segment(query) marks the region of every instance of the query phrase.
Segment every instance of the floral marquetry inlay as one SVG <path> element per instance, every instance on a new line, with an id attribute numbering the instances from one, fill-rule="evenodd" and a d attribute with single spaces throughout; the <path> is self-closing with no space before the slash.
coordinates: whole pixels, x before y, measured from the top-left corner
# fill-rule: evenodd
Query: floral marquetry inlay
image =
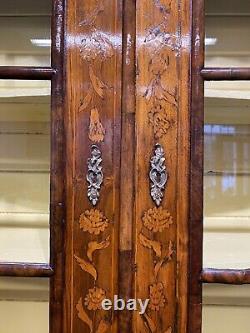
<path id="1" fill-rule="evenodd" d="M 155 283 L 149 286 L 150 291 L 149 295 L 150 297 L 149 308 L 154 311 L 159 311 L 162 306 L 163 308 L 166 302 L 166 301 L 163 291 L 164 293 L 164 288 L 162 283 L 160 281 L 159 283 Z"/>
<path id="2" fill-rule="evenodd" d="M 160 23 L 158 24 L 153 23 L 147 27 L 145 34 L 145 38 L 142 44 L 141 51 L 145 58 L 148 59 L 145 64 L 147 67 L 149 81 L 145 81 L 146 88 L 143 96 L 145 100 L 148 116 L 149 123 L 153 128 L 155 139 L 158 140 L 167 134 L 170 129 L 174 127 L 175 123 L 176 113 L 178 106 L 178 89 L 176 84 L 169 79 L 171 72 L 175 66 L 173 59 L 173 54 L 178 56 L 180 49 L 176 35 L 172 33 L 169 24 L 172 12 L 171 9 L 172 1 L 155 1 L 151 0 L 160 18 Z"/>
<path id="3" fill-rule="evenodd" d="M 96 310 L 101 309 L 101 304 L 102 302 L 105 298 L 105 291 L 102 289 L 97 287 L 93 287 L 95 288 L 89 289 L 88 293 L 85 298 L 84 303 L 88 310 Z"/>
<path id="4" fill-rule="evenodd" d="M 116 45 L 113 44 L 111 35 L 97 28 L 96 21 L 98 17 L 105 9 L 103 2 L 101 0 L 96 2 L 96 6 L 92 13 L 89 13 L 88 17 L 79 23 L 80 28 L 88 29 L 89 32 L 82 37 L 80 44 L 80 58 L 87 64 L 89 76 L 89 86 L 87 92 L 80 102 L 79 108 L 79 112 L 90 109 L 89 135 L 89 139 L 95 143 L 104 141 L 105 133 L 105 129 L 101 122 L 100 115 L 100 107 L 98 106 L 107 96 L 107 90 L 110 88 L 101 77 L 101 72 L 102 64 L 115 55 L 115 49 Z"/>
<path id="5" fill-rule="evenodd" d="M 81 214 L 79 224 L 80 222 L 80 228 L 84 231 L 86 231 L 92 234 L 98 235 L 105 230 L 108 226 L 109 221 L 108 220 L 103 214 L 103 213 L 96 209 L 90 209 Z"/>
<path id="6" fill-rule="evenodd" d="M 152 126 L 153 126 L 155 138 L 158 140 L 159 139 L 164 135 L 167 134 L 168 130 L 174 125 L 174 120 L 168 115 L 167 108 L 164 108 L 162 104 L 160 103 L 155 103 L 151 108 L 148 113 L 149 121 Z"/>
<path id="7" fill-rule="evenodd" d="M 176 315 L 175 314 L 177 301 L 174 297 L 176 276 L 176 233 L 175 206 L 176 194 L 175 190 L 176 180 L 176 159 L 177 127 L 180 91 L 178 82 L 179 64 L 181 46 L 179 24 L 178 19 L 179 1 L 169 0 L 149 0 L 139 2 L 137 8 L 137 26 L 140 36 L 136 51 L 137 57 L 137 106 L 138 150 L 142 156 L 150 156 L 150 165 L 138 158 L 139 169 L 137 174 L 139 185 L 149 180 L 150 191 L 148 200 L 138 196 L 137 203 L 139 208 L 137 218 L 141 220 L 138 223 L 137 244 L 137 286 L 140 296 L 150 299 L 148 308 L 138 321 L 137 332 L 146 333 L 173 333 Z M 143 285 L 139 282 L 143 279 Z M 153 149 L 153 153 L 148 151 Z"/>
<path id="8" fill-rule="evenodd" d="M 92 25 L 92 33 L 87 36 L 81 40 L 80 53 L 82 58 L 90 63 L 98 59 L 104 60 L 113 56 L 114 56 L 114 47 L 112 43 L 109 35 L 101 31 L 99 31 L 95 28 L 93 24 Z"/>
<path id="9" fill-rule="evenodd" d="M 174 244 L 171 240 L 165 243 L 158 237 L 158 234 L 167 233 L 169 229 L 174 223 L 172 216 L 167 210 L 160 206 L 152 208 L 145 212 L 142 218 L 143 226 L 139 235 L 139 243 L 146 249 L 151 250 L 153 269 L 153 273 L 154 281 L 149 285 L 148 296 L 150 302 L 147 310 L 143 317 L 146 326 L 151 333 L 160 332 L 158 333 L 172 332 L 172 327 L 169 327 L 167 330 L 163 331 L 159 329 L 161 315 L 160 311 L 166 307 L 168 303 L 166 291 L 166 287 L 159 277 L 160 271 L 170 263 L 173 259 L 174 253 L 175 253 Z"/>
<path id="10" fill-rule="evenodd" d="M 173 224 L 173 219 L 171 215 L 168 210 L 164 209 L 160 206 L 161 207 L 156 207 L 152 208 L 145 212 L 145 213 L 142 219 L 144 226 L 151 231 L 155 232 L 153 233 L 159 232 L 163 232 L 164 229 L 169 228 L 170 225 Z"/>
<path id="11" fill-rule="evenodd" d="M 105 289 L 97 285 L 99 275 L 97 265 L 95 262 L 95 252 L 107 249 L 111 243 L 111 236 L 109 235 L 105 237 L 99 238 L 110 225 L 108 220 L 101 211 L 94 209 L 90 209 L 81 214 L 79 220 L 80 228 L 85 232 L 94 236 L 99 237 L 90 241 L 89 241 L 83 257 L 81 257 L 74 255 L 75 260 L 83 272 L 88 274 L 94 279 L 93 287 L 88 289 L 87 294 L 83 297 L 80 298 L 76 306 L 77 313 L 80 320 L 86 324 L 89 328 L 90 333 L 108 333 L 112 324 L 104 318 L 101 318 L 97 323 L 95 320 L 97 312 L 102 313 L 101 303 L 108 295 Z M 94 312 L 93 316 L 87 312 Z"/>
<path id="12" fill-rule="evenodd" d="M 119 20 L 116 0 L 76 0 L 74 11 L 76 20 L 75 24 L 76 34 L 75 38 L 77 47 L 74 51 L 74 57 L 77 58 L 78 70 L 77 92 L 74 96 L 77 107 L 76 119 L 77 129 L 77 141 L 79 137 L 79 153 L 85 144 L 91 143 L 90 148 L 90 153 L 82 171 L 86 169 L 87 194 L 91 208 L 87 205 L 84 209 L 79 212 L 78 228 L 75 238 L 79 243 L 74 252 L 74 267 L 78 280 L 76 285 L 82 285 L 82 290 L 77 290 L 77 299 L 74 304 L 79 319 L 75 324 L 76 331 L 87 331 L 87 327 L 90 333 L 109 333 L 114 331 L 113 310 L 105 311 L 101 308 L 101 303 L 104 298 L 113 298 L 113 282 L 114 249 L 116 241 L 114 237 L 115 225 L 111 219 L 116 220 L 117 214 L 112 212 L 111 206 L 114 201 L 116 193 L 113 189 L 116 183 L 112 167 L 116 168 L 118 158 L 113 151 L 118 151 L 115 140 L 116 127 L 120 122 L 120 112 L 119 107 L 121 98 L 119 90 L 121 85 L 119 68 L 121 61 L 121 50 L 116 43 L 121 44 L 122 38 L 114 38 L 114 36 L 121 35 L 122 24 Z M 117 22 L 113 24 L 113 15 Z M 81 237 L 81 232 L 85 233 Z M 80 273 L 82 277 L 78 277 Z"/>
<path id="13" fill-rule="evenodd" d="M 78 315 L 79 319 L 87 325 L 90 333 L 109 333 L 111 326 L 110 322 L 106 321 L 105 319 L 101 319 L 98 323 L 97 329 L 95 331 L 94 328 L 93 321 L 89 316 L 85 310 L 83 306 L 83 303 L 82 298 L 81 298 L 76 306 L 77 312 L 78 310 Z"/>
<path id="14" fill-rule="evenodd" d="M 100 118 L 99 113 L 97 108 L 95 108 L 91 110 L 90 118 L 89 133 L 89 139 L 94 142 L 100 142 L 104 140 L 105 131 L 103 126 L 101 122 L 100 123 Z"/>

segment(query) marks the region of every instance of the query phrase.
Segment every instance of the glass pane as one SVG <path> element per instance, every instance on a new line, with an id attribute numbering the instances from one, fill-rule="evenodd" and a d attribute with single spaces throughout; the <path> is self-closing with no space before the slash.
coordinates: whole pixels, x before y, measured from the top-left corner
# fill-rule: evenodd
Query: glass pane
<path id="1" fill-rule="evenodd" d="M 250 304 L 250 286 L 246 285 L 240 286 L 216 285 L 211 284 L 203 286 L 203 322 L 202 333 L 213 333 L 222 332 L 233 333 L 237 332 L 242 333 L 249 333 Z"/>
<path id="2" fill-rule="evenodd" d="M 226 15 L 250 15 L 250 9 L 249 0 L 242 0 L 238 1 L 232 0 L 217 0 L 219 1 L 211 0 L 205 0 L 206 12 L 206 14 L 213 15 L 219 15 L 217 14 Z"/>
<path id="3" fill-rule="evenodd" d="M 9 15 L 15 16 L 22 15 L 22 16 L 26 15 L 49 16 L 51 13 L 51 0 L 36 1 L 32 0 L 10 0 L 6 1 L 0 1 L 0 11 L 1 15 L 11 16 Z"/>
<path id="4" fill-rule="evenodd" d="M 4 278 L 0 277 L 0 333 L 49 333 L 49 283 L 48 279 L 16 278 Z"/>
<path id="5" fill-rule="evenodd" d="M 49 262 L 49 227 L 50 157 L 50 82 L 36 81 L 22 81 L 0 80 L 0 87 L 0 261 Z"/>
<path id="6" fill-rule="evenodd" d="M 10 65 L 23 66 L 46 66 L 50 65 L 50 56 L 51 42 L 50 31 L 51 0 L 41 1 L 42 4 L 37 4 L 40 2 L 27 0 L 23 1 L 11 0 L 5 3 L 1 0 L 0 9 L 0 66 Z"/>
<path id="7" fill-rule="evenodd" d="M 233 268 L 245 268 L 250 267 L 250 244 L 249 240 L 250 234 L 250 82 L 207 82 L 205 88 L 205 115 L 204 138 L 204 225 L 205 229 L 204 236 L 204 267 Z"/>
<path id="8" fill-rule="evenodd" d="M 206 52 L 206 59 L 205 63 L 207 67 L 211 66 L 228 67 L 226 66 L 241 67 L 250 66 L 250 42 L 249 38 L 250 26 L 250 2 L 247 0 L 235 2 L 236 1 L 221 0 L 217 1 L 213 0 L 206 0 L 206 36 L 205 40 Z"/>

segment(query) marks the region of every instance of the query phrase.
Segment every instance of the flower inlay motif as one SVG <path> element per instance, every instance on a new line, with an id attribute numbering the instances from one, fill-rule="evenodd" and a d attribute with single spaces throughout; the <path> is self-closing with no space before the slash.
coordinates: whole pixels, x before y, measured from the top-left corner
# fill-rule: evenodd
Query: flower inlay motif
<path id="1" fill-rule="evenodd" d="M 150 299 L 149 308 L 154 311 L 159 311 L 161 307 L 164 307 L 166 300 L 163 293 L 164 288 L 162 283 L 158 282 L 160 283 L 155 283 L 153 284 L 149 287 L 150 291 Z"/>
<path id="2" fill-rule="evenodd" d="M 94 310 L 101 309 L 101 304 L 103 300 L 104 298 L 105 300 L 105 291 L 102 289 L 97 287 L 93 287 L 95 288 L 89 289 L 89 291 L 85 298 L 84 303 L 88 310 Z"/>
<path id="3" fill-rule="evenodd" d="M 98 235 L 105 230 L 108 226 L 108 220 L 103 214 L 103 213 L 96 209 L 90 209 L 92 210 L 88 210 L 81 214 L 79 224 L 80 222 L 80 227 L 83 231 L 87 231 L 91 234 Z"/>
<path id="4" fill-rule="evenodd" d="M 155 232 L 154 233 L 158 232 L 162 232 L 164 229 L 169 228 L 170 225 L 173 224 L 173 219 L 171 215 L 168 210 L 164 209 L 160 206 L 161 207 L 155 207 L 150 209 L 146 212 L 145 213 L 142 219 L 143 222 L 145 227 L 151 231 Z"/>

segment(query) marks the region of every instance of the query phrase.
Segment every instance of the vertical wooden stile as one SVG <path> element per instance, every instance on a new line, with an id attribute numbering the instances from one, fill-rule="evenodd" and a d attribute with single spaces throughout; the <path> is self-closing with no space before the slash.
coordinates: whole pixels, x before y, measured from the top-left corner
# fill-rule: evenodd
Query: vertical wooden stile
<path id="1" fill-rule="evenodd" d="M 54 73 L 51 82 L 51 156 L 50 197 L 50 265 L 53 270 L 53 275 L 50 281 L 50 333 L 61 333 L 63 330 L 63 320 L 64 314 L 62 305 L 63 303 L 65 267 L 65 254 L 64 252 L 66 213 L 65 200 L 65 157 L 66 153 L 65 149 L 64 106 L 64 36 L 65 3 L 64 0 L 52 0 L 52 34 L 51 38 L 52 42 L 51 63 Z"/>
<path id="2" fill-rule="evenodd" d="M 123 53 L 122 62 L 123 66 L 122 71 L 122 121 L 121 144 L 121 171 L 120 194 L 120 217 L 119 240 L 119 280 L 118 284 L 119 292 L 119 297 L 126 300 L 130 299 L 134 297 L 134 229 L 135 222 L 134 218 L 135 178 L 135 101 L 136 97 L 135 92 L 135 82 L 136 78 L 135 65 L 135 60 L 136 24 L 135 20 L 136 14 L 136 0 L 128 0 L 123 2 Z M 133 312 L 124 310 L 118 313 L 118 332 L 123 333 L 132 332 L 133 318 Z"/>
<path id="3" fill-rule="evenodd" d="M 190 190 L 189 229 L 189 236 L 190 240 L 189 247 L 190 253 L 189 272 L 190 276 L 189 283 L 189 301 L 188 324 L 188 333 L 201 333 L 202 305 L 202 285 L 200 279 L 202 270 L 203 240 L 203 134 L 204 112 L 204 82 L 200 72 L 204 66 L 204 40 L 205 36 L 204 17 L 204 0 L 193 0 L 192 41 L 192 72 L 191 109 L 190 115 L 191 117 L 191 150 L 190 159 L 191 163 L 190 176 Z"/>

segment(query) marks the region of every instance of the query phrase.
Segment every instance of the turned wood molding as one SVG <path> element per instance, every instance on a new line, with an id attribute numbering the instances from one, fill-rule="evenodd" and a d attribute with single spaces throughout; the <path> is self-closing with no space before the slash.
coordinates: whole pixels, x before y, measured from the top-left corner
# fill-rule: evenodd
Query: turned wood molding
<path id="1" fill-rule="evenodd" d="M 4 79 L 23 80 L 49 80 L 56 74 L 56 70 L 50 67 L 35 67 L 5 66 L 0 66 L 0 79 Z"/>
<path id="2" fill-rule="evenodd" d="M 201 74 L 204 80 L 209 81 L 216 81 L 231 80 L 229 81 L 236 80 L 250 80 L 250 69 L 248 68 L 233 68 L 229 67 L 231 68 L 205 68 L 201 70 Z"/>
<path id="3" fill-rule="evenodd" d="M 200 281 L 204 283 L 211 283 L 228 284 L 237 285 L 250 284 L 250 269 L 224 269 L 204 268 L 201 274 Z"/>
<path id="4" fill-rule="evenodd" d="M 54 275 L 54 271 L 53 270 L 49 264 L 41 263 L 23 263 L 7 262 L 5 262 L 0 263 L 0 276 L 19 277 L 50 277 Z"/>

